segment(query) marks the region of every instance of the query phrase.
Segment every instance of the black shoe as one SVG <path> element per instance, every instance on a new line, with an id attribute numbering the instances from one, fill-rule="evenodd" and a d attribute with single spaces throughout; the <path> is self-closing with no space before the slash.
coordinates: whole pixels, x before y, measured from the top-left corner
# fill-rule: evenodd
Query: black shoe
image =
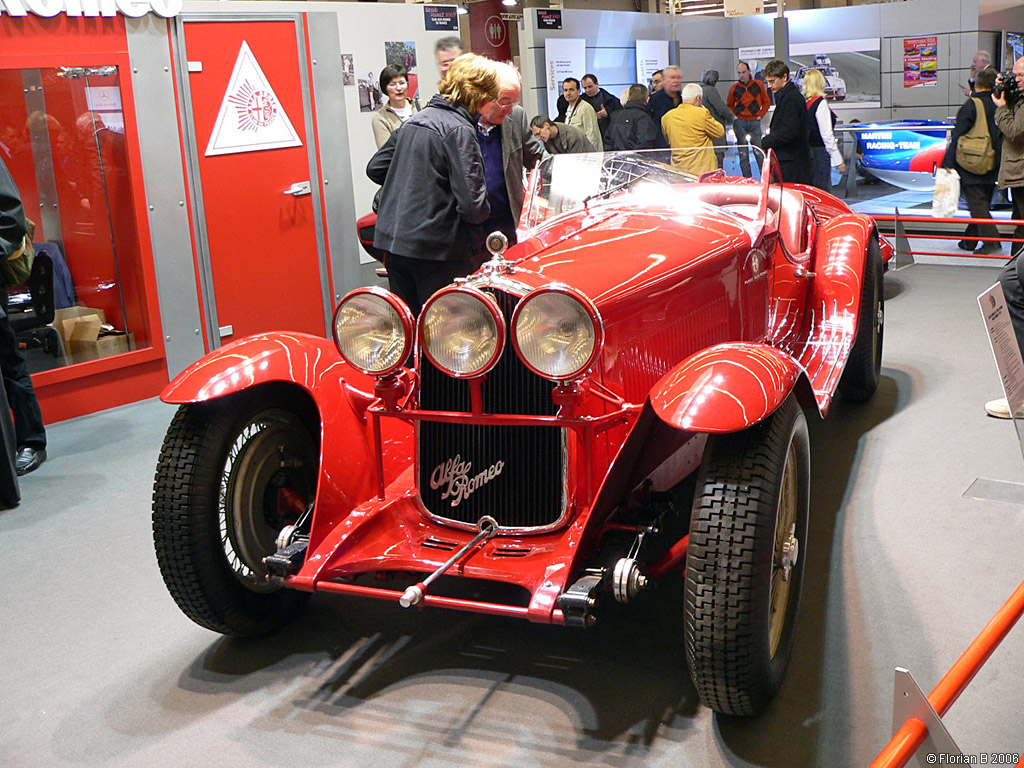
<path id="1" fill-rule="evenodd" d="M 45 448 L 37 449 L 26 445 L 18 449 L 15 465 L 16 469 L 16 475 L 21 476 L 27 474 L 35 470 L 46 460 L 47 456 Z"/>
<path id="2" fill-rule="evenodd" d="M 993 241 L 982 242 L 981 246 L 977 252 L 979 254 L 1002 254 L 1003 251 L 1001 243 Z"/>
<path id="3" fill-rule="evenodd" d="M 971 242 L 966 240 L 962 240 L 957 243 L 958 248 L 965 251 L 974 252 L 977 246 L 977 242 Z"/>

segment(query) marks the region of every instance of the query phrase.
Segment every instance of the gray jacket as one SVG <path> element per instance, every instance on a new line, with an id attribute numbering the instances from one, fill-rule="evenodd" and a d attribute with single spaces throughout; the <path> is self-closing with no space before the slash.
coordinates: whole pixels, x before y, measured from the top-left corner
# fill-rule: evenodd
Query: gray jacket
<path id="1" fill-rule="evenodd" d="M 382 184 L 374 242 L 375 248 L 410 258 L 441 261 L 467 258 L 482 251 L 484 236 L 480 227 L 490 215 L 482 156 L 476 136 L 476 121 L 463 106 L 453 106 L 441 96 L 435 95 L 424 109 L 406 121 L 371 159 L 366 173 L 374 182 Z"/>
<path id="2" fill-rule="evenodd" d="M 725 127 L 732 124 L 735 117 L 723 100 L 717 89 L 717 84 L 719 77 L 717 70 L 712 69 L 705 72 L 702 78 L 702 104 L 711 114 L 713 118 Z M 724 134 L 722 138 L 712 140 L 714 144 L 720 146 L 726 146 L 728 142 Z"/>
<path id="3" fill-rule="evenodd" d="M 1024 99 L 1018 99 L 1016 103 L 997 107 L 995 114 L 995 122 L 1003 136 L 1001 160 L 999 167 L 998 184 L 999 188 L 1016 187 L 1024 187 Z"/>
<path id="4" fill-rule="evenodd" d="M 543 145 L 533 134 L 523 107 L 516 105 L 501 126 L 502 134 L 502 154 L 510 206 L 514 220 L 518 223 L 524 203 L 523 169 L 532 170 L 535 164 L 549 156 Z"/>

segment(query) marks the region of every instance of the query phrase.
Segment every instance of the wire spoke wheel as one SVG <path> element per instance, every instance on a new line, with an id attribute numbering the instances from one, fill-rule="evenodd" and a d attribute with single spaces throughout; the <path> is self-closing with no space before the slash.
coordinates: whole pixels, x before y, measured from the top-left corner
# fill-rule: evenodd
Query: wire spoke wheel
<path id="1" fill-rule="evenodd" d="M 271 579 L 262 559 L 276 551 L 276 536 L 285 525 L 292 524 L 315 496 L 318 467 L 318 448 L 311 422 L 316 415 L 279 407 L 277 403 L 296 401 L 295 396 L 271 385 L 203 403 L 182 405 L 170 424 L 158 462 L 153 497 L 153 536 L 158 563 L 167 588 L 183 612 L 196 623 L 223 634 L 258 636 L 274 631 L 297 614 L 308 595 L 283 588 L 280 580 Z"/>
<path id="2" fill-rule="evenodd" d="M 229 449 L 221 475 L 218 505 L 219 530 L 225 555 L 236 577 L 254 591 L 274 591 L 262 559 L 276 550 L 276 538 L 282 527 L 295 522 L 295 516 L 279 505 L 279 489 L 290 488 L 306 500 L 311 500 L 308 467 L 314 466 L 315 458 L 303 426 L 283 411 L 266 411 L 253 418 L 241 430 Z"/>

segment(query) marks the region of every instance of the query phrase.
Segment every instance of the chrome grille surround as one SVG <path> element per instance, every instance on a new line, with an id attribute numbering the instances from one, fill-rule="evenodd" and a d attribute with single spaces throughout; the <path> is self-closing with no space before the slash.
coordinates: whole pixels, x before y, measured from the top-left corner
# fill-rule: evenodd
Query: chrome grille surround
<path id="1" fill-rule="evenodd" d="M 424 514 L 436 522 L 467 530 L 476 530 L 477 519 L 486 513 L 498 520 L 501 534 L 543 533 L 563 526 L 568 513 L 567 428 L 549 425 L 517 426 L 432 422 L 421 418 L 416 424 L 416 475 L 419 500 Z M 500 361 L 481 383 L 484 414 L 553 416 L 558 411 L 551 398 L 554 383 L 533 373 L 520 361 L 511 344 L 506 344 Z M 423 411 L 470 412 L 470 383 L 447 376 L 436 368 L 422 354 L 418 356 L 420 375 L 419 409 Z M 516 305 L 529 288 L 503 275 L 485 275 L 467 279 L 468 283 L 493 295 L 508 322 Z M 445 465 L 450 462 L 452 470 L 465 469 L 454 484 L 449 481 L 432 488 L 431 480 L 446 479 Z M 448 498 L 441 499 L 445 491 L 454 491 Z M 470 491 L 459 496 L 459 487 Z M 474 477 L 480 483 L 473 487 Z M 493 471 L 502 462 L 499 472 Z"/>

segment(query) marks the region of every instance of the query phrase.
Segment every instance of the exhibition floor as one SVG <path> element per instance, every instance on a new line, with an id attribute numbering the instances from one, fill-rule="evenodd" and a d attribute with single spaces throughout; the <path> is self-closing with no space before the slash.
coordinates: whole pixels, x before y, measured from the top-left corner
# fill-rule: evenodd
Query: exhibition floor
<path id="1" fill-rule="evenodd" d="M 0 513 L 0 540 L 6 545 L 0 704 L 0 764 L 8 768 L 213 766 L 431 768 L 438 766 L 747 766 L 855 768 L 868 765 L 889 738 L 894 666 L 907 666 L 927 693 L 1021 582 L 1024 507 L 964 498 L 964 491 L 979 477 L 1024 482 L 1024 464 L 1011 422 L 985 417 L 982 404 L 999 393 L 999 383 L 975 297 L 995 281 L 996 267 L 914 266 L 885 277 L 887 303 L 883 383 L 865 407 L 837 402 L 826 423 L 812 419 L 812 534 L 801 551 L 808 569 L 792 664 L 782 692 L 766 714 L 750 721 L 718 717 L 699 705 L 686 675 L 680 625 L 681 590 L 670 583 L 653 597 L 656 612 L 616 611 L 591 631 L 532 625 L 515 620 L 431 610 L 406 612 L 391 604 L 316 594 L 302 619 L 274 637 L 257 641 L 226 640 L 194 625 L 174 605 L 157 571 L 150 531 L 150 495 L 161 439 L 175 409 L 151 400 L 54 425 L 49 430 L 49 461 L 22 481 L 22 505 Z M 1024 746 L 1023 626 L 1010 634 L 945 719 L 964 753 L 1019 752 Z"/>

